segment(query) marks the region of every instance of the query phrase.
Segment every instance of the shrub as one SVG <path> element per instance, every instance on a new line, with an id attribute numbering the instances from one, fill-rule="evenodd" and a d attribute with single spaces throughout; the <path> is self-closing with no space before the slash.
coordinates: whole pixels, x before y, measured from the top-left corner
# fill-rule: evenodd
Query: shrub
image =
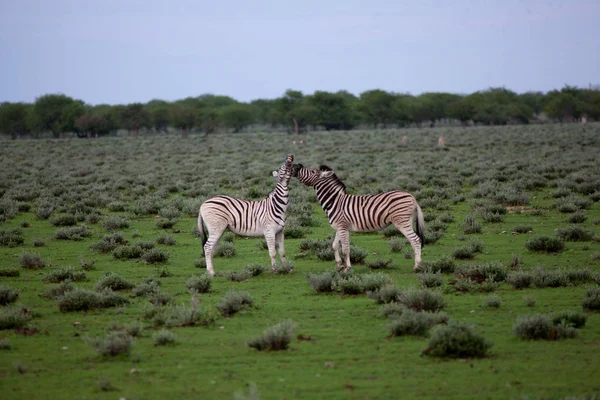
<path id="1" fill-rule="evenodd" d="M 432 291 L 425 289 L 409 289 L 401 293 L 399 301 L 407 307 L 416 311 L 428 311 L 435 312 L 443 309 L 445 305 L 442 294 L 437 292 Z"/>
<path id="2" fill-rule="evenodd" d="M 44 247 L 46 245 L 46 241 L 44 239 L 40 238 L 35 238 L 34 237 L 33 242 L 34 247 Z"/>
<path id="3" fill-rule="evenodd" d="M 401 315 L 393 319 L 388 326 L 388 330 L 390 331 L 390 337 L 407 335 L 418 336 L 426 336 L 429 330 L 435 323 L 435 319 L 430 314 L 422 312 L 418 312 L 411 310 L 405 310 Z"/>
<path id="4" fill-rule="evenodd" d="M 169 219 L 168 219 L 161 218 L 156 221 L 156 226 L 160 229 L 171 229 L 178 222 L 177 218 Z"/>
<path id="5" fill-rule="evenodd" d="M 60 269 L 52 271 L 45 276 L 44 282 L 53 283 L 59 283 L 68 280 L 75 282 L 88 280 L 85 272 L 81 271 L 76 271 L 73 267 L 67 266 Z"/>
<path id="6" fill-rule="evenodd" d="M 278 263 L 274 266 L 272 266 L 271 271 L 275 274 L 290 274 L 294 272 L 294 266 L 292 263 L 288 262 L 283 262 L 285 263 Z"/>
<path id="7" fill-rule="evenodd" d="M 227 317 L 231 317 L 236 313 L 242 310 L 248 309 L 252 306 L 253 302 L 252 298 L 248 292 L 241 292 L 229 291 L 221 301 L 216 307 L 223 316 Z"/>
<path id="8" fill-rule="evenodd" d="M 382 233 L 384 237 L 388 238 L 397 237 L 401 237 L 403 236 L 401 232 L 397 229 L 395 225 L 392 224 L 380 231 L 380 233 Z"/>
<path id="9" fill-rule="evenodd" d="M 450 273 L 454 272 L 455 268 L 455 264 L 454 260 L 448 257 L 443 257 L 439 259 L 434 261 L 422 261 L 418 266 L 416 272 L 441 273 Z"/>
<path id="10" fill-rule="evenodd" d="M 575 226 L 564 228 L 559 228 L 557 231 L 557 236 L 559 240 L 566 241 L 589 241 L 593 240 L 594 236 L 594 232 L 589 230 L 585 230 L 579 227 Z"/>
<path id="11" fill-rule="evenodd" d="M 130 224 L 129 220 L 120 216 L 112 215 L 114 216 L 109 216 L 105 217 L 102 226 L 106 229 L 112 231 L 114 231 L 118 229 L 129 228 Z"/>
<path id="12" fill-rule="evenodd" d="M 0 285 L 0 305 L 5 306 L 7 305 L 15 302 L 19 296 L 19 291 L 15 289 L 2 285 Z"/>
<path id="13" fill-rule="evenodd" d="M 421 283 L 423 287 L 428 288 L 432 288 L 442 286 L 443 282 L 442 278 L 441 273 L 433 273 L 427 272 L 425 273 L 421 273 L 417 274 L 417 278 Z"/>
<path id="14" fill-rule="evenodd" d="M 482 225 L 476 221 L 476 219 L 475 215 L 466 215 L 463 227 L 463 230 L 464 234 L 472 234 L 481 233 L 482 229 Z"/>
<path id="15" fill-rule="evenodd" d="M 402 315 L 408 308 L 402 304 L 394 302 L 390 302 L 392 303 L 387 303 L 382 306 L 381 308 L 380 315 L 387 318 L 396 317 Z"/>
<path id="16" fill-rule="evenodd" d="M 486 281 L 490 281 L 501 282 L 505 280 L 507 275 L 507 269 L 500 263 L 485 263 L 487 264 L 482 264 L 461 266 L 456 272 L 457 277 L 472 279 L 471 280 L 478 283 L 482 283 Z"/>
<path id="17" fill-rule="evenodd" d="M 44 269 L 47 265 L 42 259 L 38 253 L 32 253 L 24 250 L 19 259 L 20 264 L 22 268 L 31 269 Z"/>
<path id="18" fill-rule="evenodd" d="M 22 306 L 9 306 L 0 308 L 0 330 L 17 329 L 22 327 L 28 324 L 32 317 L 31 312 Z"/>
<path id="19" fill-rule="evenodd" d="M 137 246 L 133 245 L 126 245 L 122 246 L 117 246 L 112 252 L 114 258 L 121 260 L 125 260 L 139 258 L 143 255 L 142 249 Z"/>
<path id="20" fill-rule="evenodd" d="M 320 249 L 316 250 L 315 255 L 316 253 L 317 260 L 322 261 L 333 261 L 335 258 L 335 256 L 332 248 L 323 248 L 325 249 Z"/>
<path id="21" fill-rule="evenodd" d="M 224 273 L 224 276 L 229 280 L 235 282 L 240 282 L 248 280 L 252 275 L 250 271 L 244 270 L 240 270 L 242 271 L 228 271 Z"/>
<path id="22" fill-rule="evenodd" d="M 173 236 L 166 234 L 162 234 L 156 239 L 156 243 L 159 244 L 170 246 L 172 246 L 176 245 L 176 240 Z"/>
<path id="23" fill-rule="evenodd" d="M 66 213 L 64 214 L 59 214 L 50 219 L 50 223 L 55 226 L 72 226 L 77 224 L 77 218 L 72 214 Z"/>
<path id="24" fill-rule="evenodd" d="M 502 305 L 502 300 L 500 296 L 494 294 L 489 296 L 484 299 L 484 306 L 487 308 L 498 308 Z"/>
<path id="25" fill-rule="evenodd" d="M 533 280 L 533 276 L 531 273 L 524 271 L 512 271 L 508 273 L 506 278 L 506 282 L 510 284 L 514 288 L 518 290 L 528 288 L 532 284 Z"/>
<path id="26" fill-rule="evenodd" d="M 57 299 L 62 296 L 67 292 L 75 289 L 71 281 L 67 280 L 67 281 L 62 282 L 58 285 L 48 289 L 42 294 L 40 296 L 45 298 L 52 299 Z"/>
<path id="27" fill-rule="evenodd" d="M 244 267 L 245 270 L 249 272 L 251 276 L 255 277 L 260 275 L 265 272 L 266 268 L 265 266 L 258 264 L 249 264 Z"/>
<path id="28" fill-rule="evenodd" d="M 531 226 L 523 225 L 518 225 L 513 228 L 513 232 L 520 233 L 518 234 L 523 234 L 527 233 L 532 232 L 532 228 Z"/>
<path id="29" fill-rule="evenodd" d="M 134 287 L 132 291 L 132 294 L 137 297 L 149 296 L 160 292 L 160 282 L 154 279 L 153 279 L 143 282 Z"/>
<path id="30" fill-rule="evenodd" d="M 539 267 L 533 270 L 533 283 L 536 287 L 540 288 L 551 287 L 563 287 L 568 285 L 568 280 L 567 276 L 564 272 L 557 270 L 546 270 L 541 267 Z"/>
<path id="31" fill-rule="evenodd" d="M 115 291 L 132 289 L 135 285 L 121 277 L 120 275 L 108 272 L 95 284 L 95 290 L 100 291 L 107 289 L 107 288 Z"/>
<path id="32" fill-rule="evenodd" d="M 260 351 L 264 350 L 271 351 L 283 350 L 287 349 L 297 326 L 292 320 L 287 320 L 281 322 L 274 326 L 265 330 L 262 335 L 252 340 L 247 345 Z"/>
<path id="33" fill-rule="evenodd" d="M 116 232 L 108 235 L 104 235 L 101 241 L 91 245 L 90 248 L 101 253 L 107 253 L 112 252 L 116 248 L 121 245 L 127 244 L 127 242 L 124 238 L 123 232 Z"/>
<path id="34" fill-rule="evenodd" d="M 476 253 L 482 253 L 483 251 L 483 244 L 479 239 L 475 238 L 471 238 L 469 241 L 468 245 L 473 252 Z"/>
<path id="35" fill-rule="evenodd" d="M 20 276 L 20 270 L 17 268 L 13 267 L 10 267 L 6 268 L 0 268 L 0 277 L 16 277 Z"/>
<path id="36" fill-rule="evenodd" d="M 332 286 L 335 291 L 340 291 L 342 294 L 353 295 L 364 293 L 363 282 L 360 276 L 354 275 L 349 275 L 344 277 L 338 278 L 333 280 Z"/>
<path id="37" fill-rule="evenodd" d="M 475 255 L 475 253 L 471 247 L 472 246 L 462 246 L 454 249 L 452 253 L 452 257 L 456 259 L 472 259 Z"/>
<path id="38" fill-rule="evenodd" d="M 516 335 L 525 340 L 555 340 L 565 338 L 574 337 L 576 334 L 576 329 L 562 324 L 555 326 L 547 315 L 536 314 L 518 317 L 513 329 Z"/>
<path id="39" fill-rule="evenodd" d="M 528 296 L 524 296 L 524 300 L 525 306 L 530 307 L 534 307 L 536 303 L 536 301 L 535 297 L 531 295 L 526 295 Z"/>
<path id="40" fill-rule="evenodd" d="M 106 205 L 107 209 L 113 212 L 122 212 L 126 210 L 126 208 L 127 204 L 125 202 L 121 201 L 113 201 L 109 203 Z"/>
<path id="41" fill-rule="evenodd" d="M 49 205 L 39 206 L 35 213 L 37 218 L 41 220 L 45 220 L 49 218 L 55 210 L 56 209 L 52 206 Z"/>
<path id="42" fill-rule="evenodd" d="M 193 294 L 190 302 L 190 306 L 180 305 L 168 309 L 162 317 L 167 326 L 172 327 L 203 326 L 210 326 L 215 322 L 216 318 L 214 313 L 202 307 L 198 298 L 195 294 Z M 155 318 L 155 323 L 159 321 Z"/>
<path id="43" fill-rule="evenodd" d="M 7 338 L 1 338 L 0 341 L 0 350 L 10 350 L 12 346 Z"/>
<path id="44" fill-rule="evenodd" d="M 155 246 L 154 242 L 150 241 L 137 241 L 135 244 L 135 246 L 139 248 L 143 251 L 147 251 L 152 249 L 156 247 Z"/>
<path id="45" fill-rule="evenodd" d="M 585 297 L 582 303 L 583 308 L 590 311 L 600 311 L 600 287 L 594 287 L 587 289 Z"/>
<path id="46" fill-rule="evenodd" d="M 86 226 L 73 226 L 75 227 L 62 228 L 58 229 L 55 234 L 55 238 L 58 240 L 70 240 L 79 241 L 92 236 L 92 231 L 88 230 Z"/>
<path id="47" fill-rule="evenodd" d="M 285 238 L 294 239 L 300 239 L 304 237 L 312 231 L 308 228 L 303 226 L 298 222 L 294 221 L 288 221 L 285 226 L 284 230 L 284 234 Z"/>
<path id="48" fill-rule="evenodd" d="M 200 275 L 193 275 L 186 281 L 185 285 L 188 290 L 199 293 L 209 293 L 212 283 L 212 276 L 207 273 Z"/>
<path id="49" fill-rule="evenodd" d="M 350 246 L 350 262 L 353 264 L 359 264 L 363 263 L 365 258 L 369 255 L 369 251 L 368 250 L 352 246 Z"/>
<path id="50" fill-rule="evenodd" d="M 78 288 L 66 292 L 57 299 L 58 307 L 61 312 L 84 311 L 99 308 L 106 308 L 118 306 L 128 303 L 128 300 L 109 290 L 106 290 L 100 293 Z"/>
<path id="51" fill-rule="evenodd" d="M 0 246 L 6 246 L 11 248 L 19 246 L 24 243 L 24 239 L 22 236 L 22 230 L 19 228 L 8 228 L 10 229 L 0 230 Z"/>
<path id="52" fill-rule="evenodd" d="M 460 358 L 483 357 L 487 354 L 492 345 L 491 343 L 485 340 L 483 336 L 475 332 L 470 326 L 464 324 L 457 323 L 437 328 L 433 333 L 427 347 L 423 352 L 424 355 L 439 357 Z"/>
<path id="53" fill-rule="evenodd" d="M 395 302 L 400 302 L 401 297 L 402 295 L 402 291 L 394 285 L 386 285 L 375 291 L 367 293 L 368 297 L 377 301 L 378 304 L 385 304 Z"/>
<path id="54" fill-rule="evenodd" d="M 480 213 L 481 218 L 486 222 L 491 223 L 500 223 L 504 221 L 505 217 L 505 215 L 500 213 L 487 211 L 484 211 Z"/>
<path id="55" fill-rule="evenodd" d="M 388 240 L 388 246 L 390 251 L 395 253 L 400 252 L 403 250 L 404 244 L 404 240 L 398 237 L 393 237 Z"/>
<path id="56" fill-rule="evenodd" d="M 114 331 L 107 334 L 105 338 L 86 338 L 85 341 L 89 345 L 100 355 L 104 357 L 111 356 L 117 356 L 121 354 L 129 354 L 133 346 L 133 339 L 124 332 L 118 331 Z"/>
<path id="57" fill-rule="evenodd" d="M 566 220 L 570 223 L 581 223 L 585 222 L 587 218 L 583 212 L 579 211 L 578 211 L 574 213 Z"/>
<path id="58" fill-rule="evenodd" d="M 166 262 L 169 258 L 168 254 L 163 251 L 160 249 L 155 248 L 148 251 L 142 255 L 141 259 L 150 264 Z"/>
<path id="59" fill-rule="evenodd" d="M 569 283 L 574 285 L 592 282 L 596 282 L 598 280 L 599 276 L 588 269 L 576 269 L 574 270 L 568 270 L 564 272 L 565 276 Z"/>
<path id="60" fill-rule="evenodd" d="M 373 262 L 367 262 L 366 265 L 369 269 L 374 270 L 385 269 L 391 267 L 392 259 L 387 260 L 389 261 L 385 261 L 382 259 L 378 259 L 377 261 Z"/>
<path id="61" fill-rule="evenodd" d="M 162 346 L 172 344 L 176 341 L 176 337 L 172 332 L 165 329 L 155 332 L 152 336 L 155 346 Z"/>
<path id="62" fill-rule="evenodd" d="M 202 269 L 206 269 L 206 260 L 205 258 L 202 258 L 194 260 L 194 267 Z"/>
<path id="63" fill-rule="evenodd" d="M 576 328 L 580 328 L 584 327 L 587 321 L 587 315 L 576 311 L 568 310 L 556 313 L 552 316 L 552 322 L 555 326 L 563 324 L 563 325 L 570 326 Z"/>
<path id="64" fill-rule="evenodd" d="M 547 236 L 536 236 L 526 241 L 525 246 L 528 250 L 538 252 L 548 252 L 550 253 L 563 251 L 564 247 L 564 242 L 558 238 L 554 238 Z"/>
<path id="65" fill-rule="evenodd" d="M 83 257 L 80 257 L 79 260 L 81 267 L 84 271 L 89 271 L 97 269 L 95 267 L 96 260 L 86 261 L 85 261 Z"/>
<path id="66" fill-rule="evenodd" d="M 236 251 L 234 246 L 232 243 L 228 242 L 220 242 L 216 247 L 213 254 L 214 257 L 224 257 L 228 258 L 233 257 L 236 255 Z"/>
<path id="67" fill-rule="evenodd" d="M 334 290 L 332 286 L 334 274 L 330 272 L 325 272 L 320 274 L 314 274 L 310 273 L 307 277 L 309 284 L 316 292 L 320 293 L 327 292 L 331 292 Z"/>

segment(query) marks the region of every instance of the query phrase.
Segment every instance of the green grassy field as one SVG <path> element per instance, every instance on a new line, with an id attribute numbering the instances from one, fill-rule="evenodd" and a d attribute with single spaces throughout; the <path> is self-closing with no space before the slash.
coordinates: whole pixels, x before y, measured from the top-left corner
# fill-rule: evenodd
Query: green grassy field
<path id="1" fill-rule="evenodd" d="M 18 300 L 0 311 L 25 306 L 33 317 L 25 328 L 0 330 L 0 374 L 1 399 L 123 398 L 130 399 L 187 398 L 335 399 L 458 398 L 525 398 L 529 399 L 596 398 L 600 389 L 600 313 L 581 308 L 587 289 L 598 286 L 600 269 L 600 126 L 543 125 L 523 126 L 312 133 L 303 136 L 307 146 L 293 146 L 291 135 L 257 134 L 181 138 L 164 136 L 47 141 L 37 140 L 3 141 L 0 147 L 0 231 L 20 228 L 23 244 L 0 246 L 0 270 L 17 269 L 20 276 L 0 276 L 0 285 L 19 290 Z M 43 282 L 48 273 L 69 265 L 81 272 L 80 259 L 96 264 L 76 286 L 92 290 L 105 273 L 114 272 L 135 285 L 150 277 L 160 276 L 160 292 L 172 295 L 173 305 L 189 305 L 192 297 L 184 284 L 190 276 L 205 273 L 194 264 L 201 258 L 200 241 L 193 232 L 200 203 L 214 194 L 228 194 L 248 199 L 262 199 L 274 186 L 270 172 L 277 169 L 288 152 L 306 166 L 330 165 L 346 183 L 349 193 L 364 194 L 397 189 L 414 193 L 426 214 L 427 238 L 436 238 L 422 250 L 424 262 L 439 260 L 476 237 L 484 248 L 471 259 L 455 260 L 457 267 L 500 262 L 507 271 L 561 271 L 588 270 L 594 278 L 584 283 L 518 290 L 502 280 L 491 287 L 503 302 L 496 310 L 484 306 L 488 294 L 475 284 L 468 292 L 455 291 L 457 274 L 443 274 L 443 286 L 435 290 L 443 294 L 449 321 L 468 323 L 494 345 L 486 357 L 469 359 L 438 358 L 421 355 L 428 345 L 429 337 L 389 337 L 388 320 L 380 315 L 381 306 L 364 294 L 317 293 L 308 285 L 307 274 L 332 271 L 335 265 L 299 250 L 306 239 L 331 239 L 333 232 L 311 190 L 292 180 L 286 250 L 295 272 L 278 276 L 269 271 L 239 283 L 228 280 L 222 273 L 243 270 L 247 264 L 268 264 L 269 258 L 259 239 L 234 238 L 235 256 L 214 258 L 216 273 L 210 292 L 198 295 L 201 307 L 219 316 L 211 326 L 171 327 L 177 341 L 169 346 L 155 346 L 152 336 L 162 328 L 144 317 L 153 306 L 146 297 L 135 297 L 131 289 L 119 292 L 129 304 L 84 312 L 60 312 L 56 300 L 40 296 L 57 284 Z M 549 314 L 567 310 L 583 312 L 589 318 L 575 338 L 556 340 L 521 340 L 512 330 L 518 317 L 536 313 Z M 351 245 L 368 250 L 366 261 L 393 260 L 383 271 L 399 289 L 420 287 L 407 242 L 399 252 L 392 252 L 384 234 L 351 234 Z M 169 256 L 165 263 L 150 264 L 138 258 L 122 260 L 89 248 L 111 232 L 103 224 L 117 215 L 129 225 L 118 229 L 129 243 L 152 242 L 167 234 L 176 241 L 175 245 L 154 245 Z M 135 321 L 145 324 L 141 337 L 135 338 L 130 355 L 100 357 L 84 338 L 100 337 Z M 288 351 L 255 351 L 247 343 L 269 327 L 289 318 L 298 325 Z M 576 226 L 594 235 L 584 241 L 564 241 L 564 251 L 553 253 L 529 251 L 525 242 L 541 235 L 557 238 L 560 229 Z M 249 292 L 255 306 L 226 319 L 215 308 L 229 290 Z M 79 240 L 57 240 L 57 216 L 70 214 L 92 234 Z M 48 265 L 39 271 L 19 267 L 23 251 L 37 252 Z M 483 211 L 499 205 L 508 210 L 500 222 L 486 222 Z M 482 233 L 464 234 L 465 216 L 475 216 Z M 372 273 L 364 263 L 352 266 L 355 276 Z M 156 225 L 169 215 L 175 224 L 164 230 Z M 436 148 L 438 136 L 445 136 L 446 149 Z M 517 226 L 530 227 L 530 233 L 513 234 Z M 568 222 L 574 214 L 583 215 L 582 222 Z M 439 222 L 444 215 L 453 217 L 453 222 Z"/>

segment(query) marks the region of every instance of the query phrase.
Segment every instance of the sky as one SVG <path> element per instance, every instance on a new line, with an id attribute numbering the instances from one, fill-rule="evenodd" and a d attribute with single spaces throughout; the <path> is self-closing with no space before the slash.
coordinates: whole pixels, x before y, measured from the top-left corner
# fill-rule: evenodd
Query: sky
<path id="1" fill-rule="evenodd" d="M 409 0 L 305 0 L 299 1 L 269 0 L 0 0 L 0 102 L 34 102 L 37 97 L 50 93 L 63 93 L 91 104 L 123 104 L 160 99 L 171 101 L 208 93 L 230 96 L 240 101 L 280 97 L 289 88 L 308 94 L 318 90 L 331 91 L 346 90 L 357 95 L 371 89 L 414 94 L 435 91 L 465 94 L 493 87 L 504 87 L 518 92 L 558 90 L 566 84 L 582 87 L 600 84 L 600 0 Z"/>

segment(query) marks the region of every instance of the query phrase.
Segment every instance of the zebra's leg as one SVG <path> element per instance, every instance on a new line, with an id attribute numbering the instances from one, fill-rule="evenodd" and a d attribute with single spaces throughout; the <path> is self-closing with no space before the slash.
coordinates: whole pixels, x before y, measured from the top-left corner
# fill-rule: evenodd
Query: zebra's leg
<path id="1" fill-rule="evenodd" d="M 410 226 L 408 227 L 404 227 L 399 224 L 394 224 L 399 231 L 408 239 L 414 252 L 415 262 L 413 269 L 416 271 L 418 266 L 421 261 L 421 240 Z"/>
<path id="2" fill-rule="evenodd" d="M 336 264 L 337 269 L 338 271 L 342 269 L 343 267 L 342 262 L 342 258 L 339 252 L 340 242 L 339 230 L 336 230 L 336 234 L 333 242 L 332 247 L 334 253 Z"/>
<path id="3" fill-rule="evenodd" d="M 276 236 L 274 232 L 265 232 L 264 236 L 267 244 L 268 249 L 272 267 L 276 266 L 276 243 L 275 236 Z"/>
<path id="4" fill-rule="evenodd" d="M 284 245 L 284 231 L 282 228 L 282 230 L 277 233 L 276 232 L 275 239 L 276 247 L 279 253 L 280 258 L 282 262 L 283 263 L 287 263 L 286 255 Z"/>
<path id="5" fill-rule="evenodd" d="M 209 228 L 209 234 L 208 239 L 204 247 L 205 258 L 206 262 L 206 266 L 208 274 L 214 275 L 214 270 L 212 256 L 214 250 L 219 240 L 226 228 L 227 227 L 220 227 L 216 228 Z"/>
<path id="6" fill-rule="evenodd" d="M 345 230 L 339 230 L 339 237 L 341 244 L 341 251 L 344 257 L 344 262 L 345 266 L 344 268 L 344 272 L 348 272 L 351 270 L 350 255 L 349 231 Z"/>

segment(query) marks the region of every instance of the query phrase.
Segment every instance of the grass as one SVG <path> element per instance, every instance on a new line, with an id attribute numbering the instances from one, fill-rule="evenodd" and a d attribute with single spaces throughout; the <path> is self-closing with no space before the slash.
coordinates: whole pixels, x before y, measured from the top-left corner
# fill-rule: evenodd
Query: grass
<path id="1" fill-rule="evenodd" d="M 186 282 L 191 275 L 204 273 L 193 265 L 201 257 L 200 240 L 192 234 L 199 201 L 215 194 L 241 195 L 250 184 L 266 195 L 272 188 L 271 172 L 288 149 L 286 136 L 255 133 L 238 135 L 191 136 L 185 140 L 166 135 L 148 137 L 58 141 L 56 145 L 40 140 L 5 141 L 0 144 L 0 163 L 10 173 L 4 182 L 27 178 L 39 186 L 40 198 L 30 200 L 30 211 L 20 211 L 5 221 L 0 229 L 21 229 L 23 241 L 18 247 L 0 246 L 0 269 L 17 269 L 20 276 L 1 276 L 0 283 L 20 292 L 15 307 L 36 311 L 21 328 L 1 330 L 0 336 L 8 338 L 11 346 L 0 358 L 3 399 L 76 397 L 99 398 L 231 398 L 253 381 L 262 399 L 295 398 L 387 398 L 401 395 L 407 398 L 562 398 L 593 393 L 600 370 L 596 361 L 600 321 L 597 293 L 586 294 L 596 283 L 538 287 L 533 283 L 519 291 L 503 281 L 495 292 L 503 301 L 497 310 L 483 307 L 486 294 L 443 294 L 444 310 L 452 323 L 466 323 L 493 345 L 484 358 L 438 360 L 420 355 L 429 346 L 429 337 L 406 336 L 389 339 L 388 320 L 381 313 L 402 313 L 399 303 L 378 304 L 364 294 L 318 293 L 307 283 L 307 276 L 335 270 L 335 261 L 319 261 L 315 253 L 300 248 L 304 240 L 321 241 L 330 247 L 334 232 L 316 201 L 313 190 L 291 180 L 290 203 L 302 203 L 302 210 L 318 222 L 303 239 L 285 238 L 285 252 L 294 265 L 294 274 L 271 274 L 269 265 L 264 273 L 239 283 L 214 276 L 209 292 L 197 295 L 199 306 L 191 304 Z M 436 206 L 449 209 L 425 211 L 453 216 L 439 240 L 423 247 L 423 261 L 446 260 L 437 267 L 446 285 L 454 271 L 464 266 L 503 263 L 509 275 L 512 255 L 519 254 L 521 271 L 532 273 L 537 266 L 549 272 L 583 270 L 599 273 L 596 242 L 567 241 L 564 251 L 554 253 L 527 251 L 525 242 L 535 236 L 556 237 L 557 229 L 569 227 L 568 216 L 553 207 L 552 191 L 567 184 L 582 199 L 591 196 L 576 191 L 579 177 L 592 183 L 600 174 L 597 163 L 599 129 L 594 123 L 583 133 L 567 124 L 556 126 L 453 128 L 308 133 L 309 148 L 295 156 L 298 162 L 314 167 L 324 162 L 340 172 L 351 193 L 362 194 L 394 189 L 437 193 Z M 55 299 L 38 296 L 57 285 L 42 282 L 46 274 L 67 264 L 79 268 L 79 258 L 96 261 L 93 269 L 85 270 L 88 280 L 70 284 L 88 292 L 109 271 L 137 286 L 152 277 L 160 282 L 160 294 L 172 297 L 168 305 L 153 305 L 153 295 L 135 297 L 133 290 L 116 293 L 130 303 L 84 311 L 60 312 Z M 465 215 L 477 214 L 471 207 L 472 191 L 493 180 L 523 189 L 530 178 L 546 180 L 547 187 L 527 189 L 530 201 L 526 206 L 505 206 L 504 222 L 489 223 L 477 216 L 482 233 L 464 234 Z M 58 228 L 35 215 L 41 205 L 52 204 L 56 214 L 79 214 L 71 208 L 87 199 L 100 199 L 92 208 L 102 216 L 123 215 L 131 225 L 111 234 L 100 225 L 86 224 L 93 235 L 76 241 L 53 239 Z M 411 248 L 401 235 L 402 251 L 393 251 L 381 233 L 351 234 L 351 244 L 368 252 L 365 262 L 392 259 L 393 268 L 381 269 L 399 291 L 416 290 L 421 284 L 413 270 L 414 259 L 403 258 Z M 521 341 L 512 331 L 517 317 L 533 313 L 552 315 L 567 310 L 584 313 L 588 319 L 575 338 L 557 341 Z M 128 356 L 101 357 L 82 338 L 106 338 L 106 327 L 115 320 L 124 328 L 136 320 L 145 326 Z M 160 265 L 137 259 L 116 260 L 112 254 L 89 248 L 107 235 L 119 246 L 151 242 L 170 257 Z M 268 253 L 256 246 L 263 238 L 235 238 L 236 255 L 216 259 L 216 271 L 242 271 L 249 264 L 268 265 Z M 286 318 L 298 323 L 285 351 L 257 351 L 247 343 Z M 216 308 L 229 290 L 251 292 L 253 308 L 225 319 Z M 474 261 L 450 259 L 454 248 L 467 245 L 473 237 L 483 242 L 483 253 L 476 253 Z M 594 202 L 584 210 L 587 219 L 576 226 L 599 234 L 600 203 Z M 41 270 L 20 268 L 19 257 L 23 251 L 36 252 L 49 266 Z M 156 215 L 173 207 L 181 211 L 176 226 L 165 230 L 156 226 Z M 165 326 L 177 336 L 176 346 L 155 346 L 151 336 Z M 145 308 L 164 310 L 164 324 L 158 327 L 144 317 Z M 448 151 L 435 151 L 435 141 L 443 130 Z M 165 233 L 176 239 L 174 246 L 154 242 Z M 102 392 L 97 381 L 105 378 L 117 391 Z M 203 312 L 216 319 L 206 327 L 195 316 Z M 353 265 L 353 274 L 364 275 L 371 272 L 366 265 Z M 82 167 L 92 172 L 84 179 L 70 175 Z M 409 135 L 409 146 L 396 147 L 399 135 Z M 126 205 L 113 211 L 104 207 L 115 200 Z M 529 227 L 528 232 L 512 235 L 515 226 Z M 46 246 L 34 247 L 34 238 L 44 238 Z M 525 304 L 525 297 L 536 300 L 532 309 Z M 15 165 L 32 163 L 21 172 Z M 16 364 L 26 367 L 23 375 L 16 370 Z M 36 175 L 21 175 L 35 167 Z M 24 220 L 31 222 L 28 228 L 20 228 Z M 158 278 L 165 268 L 171 275 Z M 430 337 L 441 327 L 432 327 Z M 174 183 L 180 191 L 169 191 Z"/>

